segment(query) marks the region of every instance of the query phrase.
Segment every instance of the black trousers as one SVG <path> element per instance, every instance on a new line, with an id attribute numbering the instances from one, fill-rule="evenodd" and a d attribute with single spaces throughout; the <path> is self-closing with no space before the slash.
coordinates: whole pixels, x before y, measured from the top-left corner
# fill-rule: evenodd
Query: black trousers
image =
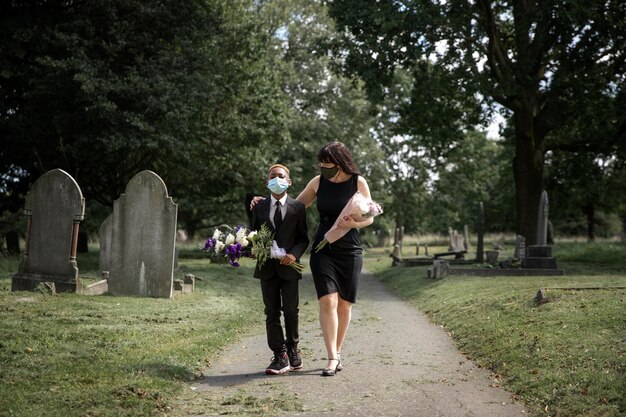
<path id="1" fill-rule="evenodd" d="M 299 280 L 282 280 L 276 276 L 270 280 L 261 279 L 261 286 L 265 308 L 267 340 L 269 348 L 276 354 L 283 352 L 289 347 L 295 347 L 299 342 L 298 320 L 299 292 Z M 284 314 L 285 332 L 284 334 L 281 323 L 281 310 Z"/>

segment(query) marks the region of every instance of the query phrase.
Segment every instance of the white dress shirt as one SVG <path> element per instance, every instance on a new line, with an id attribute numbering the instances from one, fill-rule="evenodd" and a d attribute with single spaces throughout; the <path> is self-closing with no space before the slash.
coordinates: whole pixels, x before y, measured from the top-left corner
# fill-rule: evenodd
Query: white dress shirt
<path id="1" fill-rule="evenodd" d="M 271 203 L 270 207 L 269 218 L 274 227 L 276 227 L 274 223 L 274 216 L 276 208 L 276 201 L 280 201 L 280 206 L 282 218 L 284 219 L 286 212 L 286 206 L 287 194 L 286 194 L 279 200 L 277 200 L 272 194 L 271 197 Z"/>

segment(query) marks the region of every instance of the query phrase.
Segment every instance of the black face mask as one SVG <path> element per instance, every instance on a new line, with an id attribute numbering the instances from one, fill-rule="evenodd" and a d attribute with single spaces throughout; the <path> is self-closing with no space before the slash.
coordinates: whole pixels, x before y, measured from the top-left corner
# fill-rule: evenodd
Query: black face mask
<path id="1" fill-rule="evenodd" d="M 336 176 L 339 171 L 339 166 L 335 166 L 331 168 L 321 167 L 320 168 L 321 175 L 330 180 L 332 178 Z"/>

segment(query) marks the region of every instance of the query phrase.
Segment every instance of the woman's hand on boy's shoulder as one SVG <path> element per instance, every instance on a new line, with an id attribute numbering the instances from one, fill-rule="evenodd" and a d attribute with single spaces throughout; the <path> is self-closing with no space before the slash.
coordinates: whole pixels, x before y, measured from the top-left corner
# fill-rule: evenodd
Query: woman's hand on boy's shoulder
<path id="1" fill-rule="evenodd" d="M 254 210 L 257 204 L 264 200 L 265 198 L 261 196 L 254 196 L 250 202 L 250 210 Z"/>

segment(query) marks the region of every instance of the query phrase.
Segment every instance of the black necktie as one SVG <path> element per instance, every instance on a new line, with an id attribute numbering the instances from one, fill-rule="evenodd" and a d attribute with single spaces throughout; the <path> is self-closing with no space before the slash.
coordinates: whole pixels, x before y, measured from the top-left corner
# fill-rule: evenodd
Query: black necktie
<path id="1" fill-rule="evenodd" d="M 279 229 L 282 223 L 283 218 L 282 220 L 281 206 L 279 201 L 278 200 L 275 204 L 274 223 L 275 230 Z"/>

